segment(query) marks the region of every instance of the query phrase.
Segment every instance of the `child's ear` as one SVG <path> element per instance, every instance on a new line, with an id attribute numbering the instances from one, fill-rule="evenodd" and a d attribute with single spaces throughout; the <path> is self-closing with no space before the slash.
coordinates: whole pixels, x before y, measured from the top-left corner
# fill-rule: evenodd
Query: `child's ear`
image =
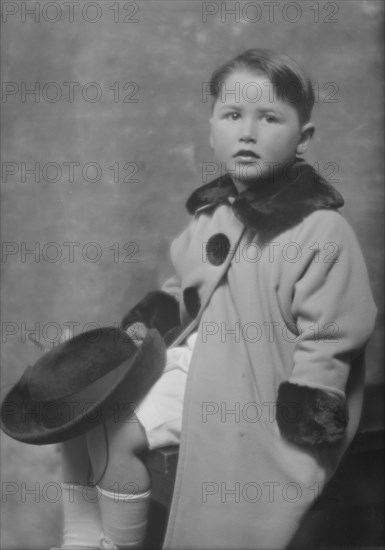
<path id="1" fill-rule="evenodd" d="M 297 154 L 301 155 L 302 154 L 306 151 L 310 144 L 310 142 L 314 134 L 315 130 L 315 129 L 314 125 L 310 122 L 306 123 L 302 127 L 300 138 L 297 147 Z"/>
<path id="2" fill-rule="evenodd" d="M 209 120 L 210 125 L 210 129 L 209 142 L 212 149 L 214 149 L 213 139 L 212 132 L 212 116 Z"/>

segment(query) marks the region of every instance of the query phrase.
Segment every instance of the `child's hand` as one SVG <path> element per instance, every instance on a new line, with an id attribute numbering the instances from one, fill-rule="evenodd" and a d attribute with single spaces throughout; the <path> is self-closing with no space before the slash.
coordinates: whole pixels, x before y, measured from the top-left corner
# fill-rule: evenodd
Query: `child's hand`
<path id="1" fill-rule="evenodd" d="M 145 337 L 148 331 L 148 328 L 141 322 L 137 322 L 127 327 L 126 332 L 132 340 L 137 347 L 138 347 L 142 344 Z"/>

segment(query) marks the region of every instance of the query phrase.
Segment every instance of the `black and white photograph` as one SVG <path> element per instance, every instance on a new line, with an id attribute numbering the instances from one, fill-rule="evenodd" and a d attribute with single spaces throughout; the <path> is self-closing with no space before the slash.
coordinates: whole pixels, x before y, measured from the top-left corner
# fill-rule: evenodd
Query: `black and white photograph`
<path id="1" fill-rule="evenodd" d="M 1 549 L 8 550 L 199 550 L 348 550 L 384 548 L 384 6 L 383 0 L 1 0 L 1 476 Z"/>

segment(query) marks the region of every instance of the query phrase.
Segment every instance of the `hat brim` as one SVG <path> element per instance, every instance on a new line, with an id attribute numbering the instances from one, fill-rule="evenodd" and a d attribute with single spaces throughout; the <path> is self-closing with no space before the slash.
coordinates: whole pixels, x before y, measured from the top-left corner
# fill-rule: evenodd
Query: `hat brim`
<path id="1" fill-rule="evenodd" d="M 122 420 L 135 412 L 139 402 L 163 372 L 166 358 L 166 350 L 164 342 L 157 330 L 151 329 L 134 355 L 81 391 L 67 397 L 43 403 L 34 401 L 23 393 L 17 383 L 8 393 L 1 406 L 1 429 L 12 438 L 22 442 L 37 445 L 58 443 L 85 433 L 105 421 L 113 415 L 116 421 Z"/>

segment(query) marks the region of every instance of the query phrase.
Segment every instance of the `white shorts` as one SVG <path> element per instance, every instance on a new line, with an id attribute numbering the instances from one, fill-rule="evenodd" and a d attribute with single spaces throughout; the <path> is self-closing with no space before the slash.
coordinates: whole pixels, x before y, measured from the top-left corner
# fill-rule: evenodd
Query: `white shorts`
<path id="1" fill-rule="evenodd" d="M 188 370 L 197 336 L 197 332 L 193 332 L 187 339 L 185 344 L 168 350 L 165 368 L 161 376 L 139 404 L 135 413 L 146 433 L 150 449 L 171 445 L 179 445 L 180 439 L 183 407 L 185 388 Z"/>

